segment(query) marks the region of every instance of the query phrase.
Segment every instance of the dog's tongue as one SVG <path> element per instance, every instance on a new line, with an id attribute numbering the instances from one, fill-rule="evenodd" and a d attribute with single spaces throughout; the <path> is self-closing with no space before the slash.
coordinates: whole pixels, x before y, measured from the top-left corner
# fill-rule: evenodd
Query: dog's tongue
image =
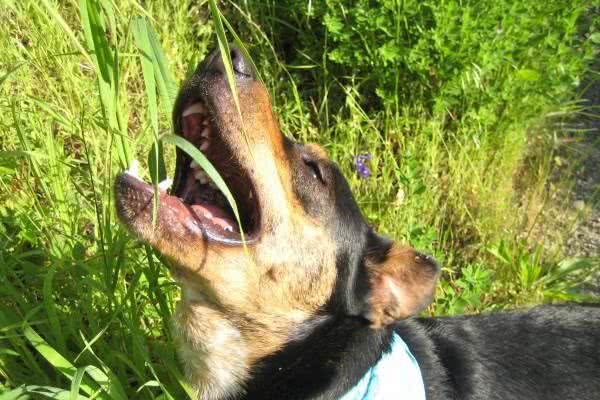
<path id="1" fill-rule="evenodd" d="M 237 225 L 229 216 L 227 212 L 215 205 L 203 203 L 201 204 L 195 204 L 191 206 L 192 210 L 201 218 L 209 221 L 224 230 L 231 231 L 237 231 Z"/>

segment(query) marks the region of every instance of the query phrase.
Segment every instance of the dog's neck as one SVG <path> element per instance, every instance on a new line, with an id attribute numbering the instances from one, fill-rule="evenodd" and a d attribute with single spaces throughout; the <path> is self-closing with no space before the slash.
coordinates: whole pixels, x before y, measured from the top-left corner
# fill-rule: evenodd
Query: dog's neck
<path id="1" fill-rule="evenodd" d="M 174 317 L 180 359 L 183 363 L 188 379 L 194 390 L 198 399 L 215 400 L 232 398 L 243 391 L 243 382 L 247 380 L 249 375 L 249 365 L 248 354 L 245 342 L 239 330 L 219 312 L 201 302 L 191 302 L 186 299 L 179 303 Z"/>
<path id="2" fill-rule="evenodd" d="M 372 330 L 366 321 L 359 318 L 326 316 L 314 317 L 288 331 L 284 338 L 281 332 L 257 325 L 251 327 L 246 320 L 243 327 L 236 320 L 201 301 L 197 301 L 184 294 L 184 300 L 179 304 L 175 320 L 178 327 L 180 355 L 199 399 L 216 400 L 241 398 L 246 399 L 257 399 L 284 398 L 288 399 L 337 398 L 351 388 L 378 359 L 383 349 L 390 343 L 391 330 Z M 265 336 L 271 345 L 265 344 Z"/>
<path id="3" fill-rule="evenodd" d="M 246 386 L 246 399 L 260 399 L 283 398 L 292 400 L 313 399 L 332 399 L 339 398 L 357 383 L 360 379 L 379 359 L 383 350 L 389 346 L 393 333 L 391 329 L 376 330 L 371 329 L 367 321 L 354 317 L 339 317 L 331 316 L 320 321 L 312 327 L 312 332 L 301 339 L 290 342 L 280 351 L 261 360 L 253 369 L 252 378 Z"/>
<path id="4" fill-rule="evenodd" d="M 182 298 L 174 316 L 180 357 L 183 363 L 189 379 L 199 399 L 217 400 L 243 397 L 247 383 L 251 378 L 254 366 L 261 360 L 279 351 L 291 340 L 302 340 L 321 319 L 313 318 L 309 322 L 306 315 L 297 313 L 289 314 L 268 315 L 257 313 L 250 315 L 238 315 L 228 308 L 210 301 L 200 290 L 183 286 Z"/>

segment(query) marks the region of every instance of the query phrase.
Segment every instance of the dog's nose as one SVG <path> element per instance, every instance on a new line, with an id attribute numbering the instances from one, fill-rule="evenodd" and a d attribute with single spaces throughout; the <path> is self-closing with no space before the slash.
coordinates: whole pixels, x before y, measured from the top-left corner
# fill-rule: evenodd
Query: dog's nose
<path id="1" fill-rule="evenodd" d="M 255 79 L 255 74 L 252 65 L 243 55 L 240 49 L 233 45 L 229 45 L 230 57 L 233 69 L 236 76 Z M 207 66 L 210 69 L 218 72 L 225 75 L 225 68 L 223 60 L 221 56 L 220 50 L 216 49 L 209 57 L 209 62 Z"/>
<path id="2" fill-rule="evenodd" d="M 435 259 L 432 256 L 418 252 L 415 252 L 415 261 L 419 264 L 430 269 L 434 270 L 438 270 L 440 269 L 439 265 Z"/>

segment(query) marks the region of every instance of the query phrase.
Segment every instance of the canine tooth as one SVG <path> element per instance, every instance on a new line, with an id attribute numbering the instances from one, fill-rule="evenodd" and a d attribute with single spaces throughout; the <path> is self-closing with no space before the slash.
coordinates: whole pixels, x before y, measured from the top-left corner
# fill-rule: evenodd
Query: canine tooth
<path id="1" fill-rule="evenodd" d="M 168 178 L 158 184 L 158 186 L 159 190 L 166 191 L 170 188 L 172 184 L 172 180 Z"/>
<path id="2" fill-rule="evenodd" d="M 199 166 L 193 159 L 190 164 L 190 168 L 195 169 Z"/>
<path id="3" fill-rule="evenodd" d="M 201 137 L 205 138 L 209 138 L 210 134 L 210 129 L 209 127 L 205 127 L 202 131 L 201 133 Z"/>
<path id="4" fill-rule="evenodd" d="M 185 117 L 194 114 L 204 114 L 205 110 L 204 106 L 200 103 L 194 103 L 194 104 L 185 109 L 183 113 L 182 112 L 182 117 Z"/>
<path id="5" fill-rule="evenodd" d="M 201 147 L 199 147 L 201 151 L 204 151 L 208 149 L 209 145 L 210 144 L 206 141 L 205 141 L 199 146 Z"/>
<path id="6" fill-rule="evenodd" d="M 253 193 L 250 191 L 248 194 L 248 198 L 251 199 L 253 199 Z"/>
<path id="7" fill-rule="evenodd" d="M 206 184 L 209 180 L 209 179 L 205 172 L 201 170 L 197 170 L 194 176 L 201 184 Z"/>

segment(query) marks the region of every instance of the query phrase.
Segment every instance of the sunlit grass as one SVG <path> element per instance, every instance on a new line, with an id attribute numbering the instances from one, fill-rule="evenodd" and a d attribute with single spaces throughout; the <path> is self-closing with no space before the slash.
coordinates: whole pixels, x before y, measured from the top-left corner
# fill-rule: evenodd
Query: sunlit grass
<path id="1" fill-rule="evenodd" d="M 443 50 L 460 52 L 482 64 L 510 44 L 516 46 L 514 61 L 498 64 L 498 82 L 491 81 L 477 64 L 464 67 L 453 57 L 457 75 L 450 75 L 445 92 L 432 90 L 438 72 L 426 68 L 418 50 L 411 50 L 411 96 L 404 96 L 403 74 L 408 64 L 364 72 L 362 64 L 346 71 L 334 59 L 354 50 L 377 57 L 382 51 L 376 35 L 363 26 L 364 41 L 340 42 L 315 16 L 326 6 L 307 1 L 293 11 L 283 2 L 220 3 L 222 15 L 213 1 L 190 4 L 115 2 L 84 0 L 77 4 L 44 0 L 1 3 L 0 12 L 5 27 L 0 30 L 0 326 L 0 397 L 9 398 L 185 398 L 192 395 L 182 376 L 169 321 L 180 292 L 153 250 L 136 242 L 116 221 L 112 193 L 113 178 L 134 159 L 141 160 L 146 179 L 156 184 L 173 171 L 171 111 L 177 85 L 214 46 L 226 48 L 227 36 L 249 57 L 246 44 L 271 95 L 283 132 L 295 140 L 320 142 L 344 171 L 369 222 L 382 232 L 435 255 L 444 267 L 444 278 L 431 311 L 440 314 L 478 311 L 552 300 L 585 299 L 576 289 L 598 265 L 598 259 L 565 259 L 559 243 L 549 252 L 531 227 L 544 225 L 544 207 L 555 207 L 546 183 L 552 166 L 555 132 L 543 116 L 561 111 L 576 89 L 571 81 L 583 73 L 590 45 L 570 37 L 580 5 L 565 5 L 560 18 L 566 30 L 555 35 L 567 57 L 545 52 L 546 68 L 557 72 L 541 79 L 532 70 L 537 66 L 517 66 L 530 61 L 522 44 L 505 29 L 493 47 L 472 55 L 461 43 L 473 43 L 482 33 L 472 20 L 455 36 L 455 17 L 470 7 L 441 9 L 430 4 L 443 28 L 417 31 L 422 6 L 394 14 L 400 23 L 390 35 L 394 40 L 419 44 L 445 43 Z M 496 108 L 504 95 L 510 102 L 524 96 L 522 84 L 542 100 L 540 109 Z M 359 178 L 351 160 L 358 153 L 371 153 L 371 178 Z M 399 83 L 383 99 L 369 89 L 370 78 Z M 562 93 L 564 98 L 544 99 L 542 92 Z M 336 30 L 337 7 L 326 21 Z M 522 29 L 515 10 L 513 27 Z M 433 69 L 443 61 L 429 60 Z M 291 37 L 296 47 L 286 48 Z M 154 143 L 170 142 L 162 149 Z M 566 209 L 563 218 L 573 218 Z"/>

